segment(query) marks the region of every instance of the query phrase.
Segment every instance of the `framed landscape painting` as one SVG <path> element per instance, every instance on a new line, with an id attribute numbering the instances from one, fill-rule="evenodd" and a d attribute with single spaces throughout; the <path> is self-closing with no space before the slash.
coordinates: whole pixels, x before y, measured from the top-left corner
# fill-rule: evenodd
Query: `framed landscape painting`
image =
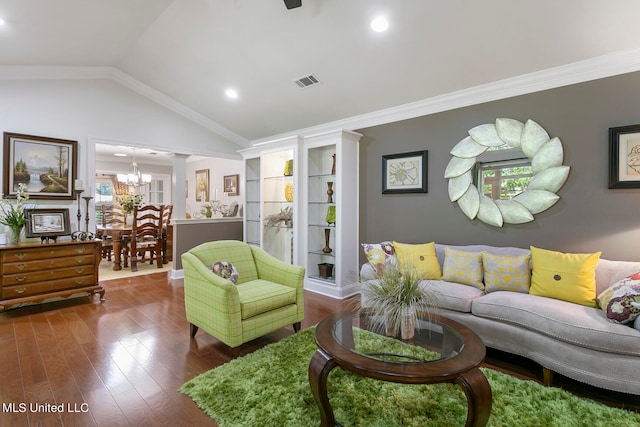
<path id="1" fill-rule="evenodd" d="M 77 159 L 77 141 L 66 140 L 4 132 L 3 193 L 8 198 L 16 196 L 19 184 L 25 184 L 28 195 L 33 199 L 64 199 L 71 200 L 75 199 L 73 184 L 76 177 Z"/>
<path id="2" fill-rule="evenodd" d="M 27 220 L 25 233 L 26 237 L 52 237 L 63 236 L 71 234 L 70 227 L 69 210 L 65 208 L 61 209 L 29 209 L 25 210 Z"/>

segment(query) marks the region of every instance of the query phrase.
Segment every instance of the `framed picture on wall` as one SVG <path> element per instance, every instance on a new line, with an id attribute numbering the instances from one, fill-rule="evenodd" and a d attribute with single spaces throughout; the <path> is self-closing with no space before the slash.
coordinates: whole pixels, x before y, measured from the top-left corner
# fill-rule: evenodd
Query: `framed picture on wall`
<path id="1" fill-rule="evenodd" d="M 196 170 L 195 174 L 196 190 L 196 202 L 206 202 L 210 201 L 209 182 L 209 169 L 204 169 L 202 170 Z"/>
<path id="2" fill-rule="evenodd" d="M 73 188 L 77 172 L 77 141 L 66 140 L 4 132 L 3 193 L 8 198 L 16 196 L 19 184 L 25 184 L 28 195 L 32 199 L 58 199 L 75 200 Z"/>
<path id="3" fill-rule="evenodd" d="M 238 196 L 239 194 L 238 184 L 239 178 L 239 174 L 231 175 L 224 176 L 224 192 L 228 194 L 228 196 Z"/>
<path id="4" fill-rule="evenodd" d="M 627 126 L 610 128 L 609 131 L 609 189 L 630 188 L 640 188 L 640 125 L 631 125 Z"/>
<path id="5" fill-rule="evenodd" d="M 427 164 L 428 150 L 418 151 L 382 156 L 382 193 L 387 194 L 410 193 L 427 193 Z"/>

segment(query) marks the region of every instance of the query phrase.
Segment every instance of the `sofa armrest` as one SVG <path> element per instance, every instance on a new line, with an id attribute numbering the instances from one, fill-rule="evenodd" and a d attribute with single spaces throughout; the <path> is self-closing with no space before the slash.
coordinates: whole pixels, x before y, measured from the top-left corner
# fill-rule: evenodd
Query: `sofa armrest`
<path id="1" fill-rule="evenodd" d="M 360 273 L 360 279 L 361 281 L 365 281 L 375 279 L 378 277 L 375 268 L 369 263 L 365 263 L 361 266 Z"/>

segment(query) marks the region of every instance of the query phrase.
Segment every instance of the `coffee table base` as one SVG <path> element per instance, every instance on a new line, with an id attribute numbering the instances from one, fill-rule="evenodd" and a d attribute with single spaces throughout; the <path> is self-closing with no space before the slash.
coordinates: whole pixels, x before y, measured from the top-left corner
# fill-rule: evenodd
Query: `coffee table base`
<path id="1" fill-rule="evenodd" d="M 477 367 L 462 373 L 453 381 L 448 380 L 442 381 L 432 379 L 425 383 L 453 382 L 462 388 L 466 396 L 468 404 L 468 412 L 465 426 L 485 426 L 490 415 L 492 404 L 492 395 L 490 386 L 485 376 Z M 327 381 L 329 374 L 334 367 L 338 365 L 335 360 L 320 349 L 315 352 L 310 362 L 308 373 L 311 390 L 320 409 L 321 421 L 321 427 L 341 426 L 335 419 L 327 392 Z M 358 372 L 357 374 L 369 377 L 366 373 Z"/>

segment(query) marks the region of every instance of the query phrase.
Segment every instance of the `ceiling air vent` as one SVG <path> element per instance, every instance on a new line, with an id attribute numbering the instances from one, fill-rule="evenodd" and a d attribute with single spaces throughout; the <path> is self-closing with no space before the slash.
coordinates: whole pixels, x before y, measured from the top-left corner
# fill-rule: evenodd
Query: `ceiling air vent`
<path id="1" fill-rule="evenodd" d="M 298 79 L 294 81 L 297 86 L 301 88 L 305 88 L 319 84 L 320 82 L 317 77 L 312 74 L 305 76 Z"/>

